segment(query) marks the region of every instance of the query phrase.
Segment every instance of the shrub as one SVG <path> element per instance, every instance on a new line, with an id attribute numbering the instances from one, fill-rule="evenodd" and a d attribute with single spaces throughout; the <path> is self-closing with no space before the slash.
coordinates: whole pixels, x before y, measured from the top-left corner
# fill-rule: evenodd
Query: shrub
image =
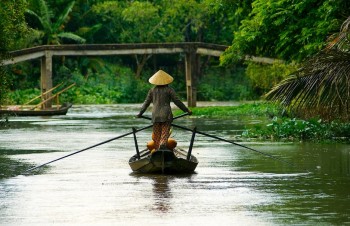
<path id="1" fill-rule="evenodd" d="M 252 62 L 247 63 L 246 75 L 251 83 L 255 91 L 260 96 L 264 94 L 286 77 L 297 69 L 297 65 L 293 63 L 289 64 L 285 64 L 281 62 L 277 61 L 272 64 L 273 65 L 260 64 Z"/>
<path id="2" fill-rule="evenodd" d="M 243 132 L 242 136 L 247 138 L 270 139 L 279 141 L 283 140 L 296 141 L 303 141 L 307 140 L 314 141 L 335 141 L 340 140 L 346 142 L 350 142 L 350 123 L 330 122 L 332 123 L 325 122 L 320 119 L 314 119 L 304 120 L 293 118 L 283 118 L 273 117 L 272 122 L 265 126 L 258 125 L 251 129 L 247 129 L 247 130 Z"/>

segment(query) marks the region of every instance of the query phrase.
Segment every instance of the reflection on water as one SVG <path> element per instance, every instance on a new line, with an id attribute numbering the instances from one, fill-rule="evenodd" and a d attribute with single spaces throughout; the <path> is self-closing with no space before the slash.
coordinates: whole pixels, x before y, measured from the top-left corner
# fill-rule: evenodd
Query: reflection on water
<path id="1" fill-rule="evenodd" d="M 129 175 L 138 178 L 144 177 L 142 178 L 149 180 L 150 184 L 152 184 L 152 198 L 154 202 L 152 206 L 151 205 L 149 210 L 152 214 L 152 212 L 156 212 L 165 213 L 171 210 L 171 204 L 172 194 L 171 190 L 169 186 L 169 180 L 171 184 L 171 182 L 173 175 L 172 176 L 162 175 L 149 175 L 145 174 L 141 175 L 133 173 Z"/>
<path id="2" fill-rule="evenodd" d="M 132 173 L 127 161 L 134 152 L 133 136 L 114 141 L 56 162 L 32 175 L 26 176 L 19 175 L 23 170 L 49 161 L 131 131 L 132 126 L 139 128 L 149 125 L 148 121 L 132 118 L 138 113 L 139 105 L 110 105 L 108 106 L 74 106 L 66 116 L 16 118 L 12 119 L 11 129 L 0 130 L 0 225 L 153 225 L 339 225 L 350 224 L 349 214 L 350 210 L 350 145 L 309 144 L 305 143 L 243 143 L 245 145 L 294 163 L 301 167 L 295 168 L 240 147 L 216 141 L 197 134 L 193 154 L 200 160 L 195 174 L 187 175 L 140 175 Z M 206 119 L 194 117 L 188 117 L 177 120 L 178 124 L 192 128 L 197 124 L 198 130 L 232 140 L 244 128 L 245 124 L 256 123 L 258 119 Z M 190 133 L 173 129 L 173 133 L 181 147 L 187 148 L 190 140 Z M 145 144 L 149 140 L 151 129 L 138 133 L 139 145 Z"/>
<path id="3" fill-rule="evenodd" d="M 170 207 L 172 195 L 168 184 L 169 177 L 164 175 L 162 175 L 154 177 L 153 188 L 153 194 L 155 202 L 153 211 L 154 210 L 161 212 L 168 212 L 171 207 L 171 205 Z"/>
<path id="4" fill-rule="evenodd" d="M 195 176 L 197 173 L 192 174 L 188 174 L 180 175 L 182 174 L 174 175 L 169 175 L 149 174 L 151 175 L 143 174 L 131 173 L 130 175 L 136 178 L 142 178 L 149 181 L 150 184 L 152 184 L 152 194 L 153 204 L 149 210 L 152 213 L 158 213 L 156 214 L 167 213 L 173 211 L 172 205 L 176 204 L 175 203 L 173 195 L 176 191 L 171 191 L 171 185 L 180 181 L 187 184 L 191 182 L 191 178 Z M 185 193 L 182 195 L 186 195 Z"/>

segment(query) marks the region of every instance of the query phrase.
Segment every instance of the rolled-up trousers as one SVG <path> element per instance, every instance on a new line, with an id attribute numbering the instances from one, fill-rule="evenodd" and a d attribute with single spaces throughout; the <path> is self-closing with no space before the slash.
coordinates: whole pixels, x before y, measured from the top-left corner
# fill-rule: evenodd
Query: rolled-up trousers
<path id="1" fill-rule="evenodd" d="M 166 146 L 168 139 L 170 135 L 171 122 L 169 121 L 165 122 L 155 122 L 153 125 L 153 129 L 155 148 L 156 150 L 159 149 L 160 145 L 162 145 Z"/>

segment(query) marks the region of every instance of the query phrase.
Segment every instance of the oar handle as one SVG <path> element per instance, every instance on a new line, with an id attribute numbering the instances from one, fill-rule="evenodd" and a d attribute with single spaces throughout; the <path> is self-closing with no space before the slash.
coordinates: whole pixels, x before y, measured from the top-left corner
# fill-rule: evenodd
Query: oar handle
<path id="1" fill-rule="evenodd" d="M 140 117 L 145 119 L 152 120 L 151 118 L 143 115 L 140 116 Z"/>
<path id="2" fill-rule="evenodd" d="M 189 113 L 185 113 L 183 114 L 182 114 L 173 118 L 173 120 L 183 117 L 189 115 Z M 140 117 L 145 119 L 152 120 L 151 118 L 147 116 L 141 115 Z"/>

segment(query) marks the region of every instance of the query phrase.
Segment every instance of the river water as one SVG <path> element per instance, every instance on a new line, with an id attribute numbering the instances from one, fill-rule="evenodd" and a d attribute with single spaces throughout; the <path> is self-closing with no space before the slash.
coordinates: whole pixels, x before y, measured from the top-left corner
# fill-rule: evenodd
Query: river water
<path id="1" fill-rule="evenodd" d="M 129 159 L 135 150 L 132 136 L 128 136 L 88 150 L 53 163 L 28 175 L 20 175 L 24 170 L 129 132 L 132 127 L 141 128 L 149 125 L 149 120 L 133 118 L 141 105 L 103 105 L 101 106 L 73 106 L 66 116 L 42 117 L 24 117 L 10 118 L 10 128 L 0 130 L 0 225 L 182 225 L 350 225 L 350 145 L 335 145 L 302 143 L 238 142 L 254 149 L 293 163 L 296 167 L 283 163 L 247 149 L 197 135 L 193 153 L 198 159 L 199 163 L 195 173 L 188 175 L 139 175 L 132 172 L 128 164 Z M 198 130 L 227 139 L 234 139 L 247 124 L 259 123 L 261 119 L 249 118 L 206 119 L 200 116 L 178 118 L 175 123 L 192 128 L 197 125 Z M 172 135 L 181 147 L 187 148 L 192 134 L 174 128 Z M 140 147 L 150 139 L 150 129 L 137 133 Z"/>

